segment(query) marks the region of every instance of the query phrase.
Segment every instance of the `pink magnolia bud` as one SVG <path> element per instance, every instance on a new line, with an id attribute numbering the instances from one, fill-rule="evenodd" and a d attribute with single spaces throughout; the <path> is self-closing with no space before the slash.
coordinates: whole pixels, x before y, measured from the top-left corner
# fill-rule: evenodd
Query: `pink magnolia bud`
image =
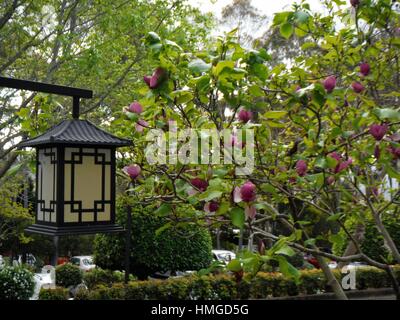
<path id="1" fill-rule="evenodd" d="M 296 170 L 297 174 L 301 177 L 305 176 L 305 175 L 307 172 L 307 163 L 303 160 L 298 160 L 296 164 Z"/>
<path id="2" fill-rule="evenodd" d="M 158 87 L 164 79 L 166 75 L 166 73 L 164 69 L 159 67 L 154 72 L 150 80 L 149 88 L 154 89 Z"/>
<path id="3" fill-rule="evenodd" d="M 391 146 L 389 146 L 388 149 L 389 152 L 393 155 L 394 159 L 400 159 L 400 147 L 396 147 L 398 148 Z"/>
<path id="4" fill-rule="evenodd" d="M 363 76 L 367 76 L 370 72 L 370 65 L 368 63 L 364 62 L 360 64 L 360 72 Z"/>
<path id="5" fill-rule="evenodd" d="M 340 162 L 342 158 L 337 152 L 333 152 L 328 155 L 328 156 L 338 161 L 339 162 Z"/>
<path id="6" fill-rule="evenodd" d="M 295 184 L 297 180 L 296 179 L 295 177 L 291 177 L 288 179 L 289 183 L 294 184 Z"/>
<path id="7" fill-rule="evenodd" d="M 380 196 L 379 195 L 379 189 L 376 187 L 372 187 L 371 189 L 371 193 L 376 197 Z"/>
<path id="8" fill-rule="evenodd" d="M 374 157 L 378 160 L 379 160 L 381 152 L 380 153 L 380 149 L 379 145 L 376 145 L 374 151 Z"/>
<path id="9" fill-rule="evenodd" d="M 328 185 L 332 185 L 335 181 L 335 177 L 333 176 L 329 176 L 326 180 L 326 181 Z"/>
<path id="10" fill-rule="evenodd" d="M 388 126 L 386 124 L 382 125 L 374 124 L 369 127 L 369 133 L 378 141 L 382 140 L 388 130 Z"/>
<path id="11" fill-rule="evenodd" d="M 209 213 L 215 212 L 217 211 L 219 207 L 219 203 L 215 201 L 211 201 L 211 202 L 206 203 L 204 207 L 204 211 L 208 212 Z"/>
<path id="12" fill-rule="evenodd" d="M 352 164 L 353 161 L 350 157 L 349 159 L 338 164 L 335 169 L 335 173 L 338 173 L 346 169 Z"/>
<path id="13" fill-rule="evenodd" d="M 131 179 L 136 179 L 140 174 L 141 170 L 140 166 L 136 165 L 131 165 L 129 166 L 125 166 L 123 169 L 124 172 L 129 175 Z"/>
<path id="14" fill-rule="evenodd" d="M 251 120 L 253 115 L 251 111 L 247 110 L 242 108 L 239 112 L 238 114 L 238 118 L 241 122 L 246 123 Z"/>
<path id="15" fill-rule="evenodd" d="M 261 238 L 258 243 L 258 251 L 260 255 L 265 255 L 265 244 L 263 240 Z"/>
<path id="16" fill-rule="evenodd" d="M 129 110 L 130 112 L 140 114 L 143 110 L 143 108 L 140 103 L 139 103 L 135 101 L 136 102 L 134 102 L 129 106 Z"/>
<path id="17" fill-rule="evenodd" d="M 135 125 L 135 130 L 140 133 L 143 132 L 144 128 L 148 127 L 149 126 L 148 122 L 142 119 L 139 119 Z"/>
<path id="18" fill-rule="evenodd" d="M 365 88 L 364 87 L 361 83 L 357 82 L 353 82 L 351 86 L 352 86 L 353 91 L 357 93 L 361 93 Z"/>
<path id="19" fill-rule="evenodd" d="M 329 93 L 331 93 L 335 87 L 336 85 L 336 78 L 334 76 L 330 76 L 326 78 L 323 83 L 325 90 Z"/>
<path id="20" fill-rule="evenodd" d="M 208 182 L 200 178 L 196 178 L 198 177 L 191 179 L 191 181 L 190 181 L 193 186 L 202 192 L 203 192 L 207 189 L 208 185 Z"/>
<path id="21" fill-rule="evenodd" d="M 350 2 L 353 7 L 357 7 L 360 3 L 360 0 L 350 0 Z"/>
<path id="22" fill-rule="evenodd" d="M 150 84 L 151 76 L 144 76 L 143 79 L 148 86 L 150 87 Z"/>
<path id="23" fill-rule="evenodd" d="M 245 182 L 240 189 L 240 195 L 242 200 L 246 202 L 250 202 L 255 200 L 256 196 L 256 186 L 250 181 Z"/>

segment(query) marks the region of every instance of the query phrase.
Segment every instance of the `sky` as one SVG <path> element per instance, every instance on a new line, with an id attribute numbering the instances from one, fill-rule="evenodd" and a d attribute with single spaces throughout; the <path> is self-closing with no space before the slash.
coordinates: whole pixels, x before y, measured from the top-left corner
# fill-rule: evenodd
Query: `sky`
<path id="1" fill-rule="evenodd" d="M 286 0 L 252 0 L 252 5 L 258 8 L 260 11 L 268 16 L 271 16 L 275 13 L 283 10 L 285 7 L 289 9 L 292 3 L 298 2 L 300 1 Z M 192 5 L 197 6 L 204 12 L 212 12 L 218 17 L 220 17 L 221 9 L 232 2 L 232 0 L 188 0 Z M 310 5 L 312 10 L 317 10 L 321 9 L 322 5 L 320 0 L 309 0 L 307 1 Z"/>

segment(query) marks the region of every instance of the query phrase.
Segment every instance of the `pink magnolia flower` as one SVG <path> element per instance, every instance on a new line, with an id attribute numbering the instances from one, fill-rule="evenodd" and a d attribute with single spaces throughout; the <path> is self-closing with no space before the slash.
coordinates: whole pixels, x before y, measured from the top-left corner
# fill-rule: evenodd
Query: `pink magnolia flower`
<path id="1" fill-rule="evenodd" d="M 153 76 L 144 76 L 144 78 L 143 78 L 146 83 L 150 88 L 150 89 L 154 89 L 158 87 L 163 81 L 166 77 L 166 72 L 163 68 L 159 67 L 157 68 L 156 68 L 152 75 Z"/>
<path id="2" fill-rule="evenodd" d="M 328 155 L 329 156 L 334 159 L 338 161 L 338 162 L 341 161 L 342 158 L 341 155 L 340 156 L 337 152 L 333 152 Z"/>
<path id="3" fill-rule="evenodd" d="M 352 164 L 353 160 L 351 158 L 347 159 L 349 160 L 343 161 L 341 154 L 340 156 L 337 152 L 333 152 L 329 154 L 328 155 L 328 156 L 334 159 L 338 162 L 336 166 L 333 171 L 334 171 L 335 174 L 340 172 L 346 169 Z"/>
<path id="4" fill-rule="evenodd" d="M 129 166 L 125 166 L 123 169 L 123 170 L 131 179 L 135 179 L 140 175 L 141 171 L 141 170 L 140 166 L 136 165 L 131 165 Z"/>
<path id="5" fill-rule="evenodd" d="M 305 175 L 307 172 L 307 165 L 306 161 L 302 160 L 298 160 L 296 164 L 296 170 L 297 174 L 301 177 L 305 176 Z"/>
<path id="6" fill-rule="evenodd" d="M 325 89 L 328 93 L 331 93 L 335 87 L 336 85 L 336 80 L 335 76 L 329 76 L 324 80 L 323 85 Z"/>
<path id="7" fill-rule="evenodd" d="M 370 72 L 370 65 L 368 63 L 364 62 L 360 64 L 360 72 L 363 76 L 367 76 Z"/>
<path id="8" fill-rule="evenodd" d="M 233 201 L 236 203 L 238 203 L 242 201 L 240 190 L 240 188 L 239 187 L 235 187 L 233 193 Z"/>
<path id="9" fill-rule="evenodd" d="M 190 181 L 193 186 L 202 192 L 203 192 L 207 189 L 208 185 L 208 182 L 200 178 L 196 178 L 198 177 L 191 179 L 191 181 Z"/>
<path id="10" fill-rule="evenodd" d="M 352 84 L 352 88 L 354 92 L 358 93 L 362 93 L 360 92 L 364 91 L 365 88 L 364 87 L 361 83 L 357 82 L 353 82 Z"/>
<path id="11" fill-rule="evenodd" d="M 382 140 L 388 130 L 388 128 L 387 124 L 380 125 L 376 124 L 374 124 L 369 127 L 369 133 L 378 141 Z"/>
<path id="12" fill-rule="evenodd" d="M 135 125 L 135 130 L 140 133 L 143 132 L 144 128 L 149 126 L 148 122 L 142 119 L 139 119 Z"/>
<path id="13" fill-rule="evenodd" d="M 246 123 L 252 119 L 253 115 L 251 111 L 247 110 L 242 108 L 239 112 L 238 114 L 238 118 L 241 122 Z"/>
<path id="14" fill-rule="evenodd" d="M 393 155 L 394 159 L 400 159 L 400 147 L 397 147 L 389 146 L 388 149 L 389 152 Z"/>
<path id="15" fill-rule="evenodd" d="M 143 110 L 143 108 L 141 104 L 135 101 L 131 104 L 130 105 L 128 110 L 133 113 L 140 114 Z"/>
<path id="16" fill-rule="evenodd" d="M 256 196 L 256 186 L 250 181 L 245 182 L 240 189 L 240 195 L 242 200 L 246 202 L 250 202 L 255 200 Z"/>
<path id="17" fill-rule="evenodd" d="M 341 162 L 337 165 L 334 171 L 335 173 L 339 173 L 344 170 L 347 169 L 352 163 L 353 161 L 350 157 L 348 160 Z"/>
<path id="18" fill-rule="evenodd" d="M 215 201 L 209 201 L 211 202 L 207 202 L 204 206 L 204 211 L 208 213 L 216 212 L 217 211 L 219 207 L 219 203 Z"/>
<path id="19" fill-rule="evenodd" d="M 253 220 L 255 218 L 256 214 L 256 209 L 254 205 L 246 205 L 245 208 L 245 215 L 248 219 Z"/>

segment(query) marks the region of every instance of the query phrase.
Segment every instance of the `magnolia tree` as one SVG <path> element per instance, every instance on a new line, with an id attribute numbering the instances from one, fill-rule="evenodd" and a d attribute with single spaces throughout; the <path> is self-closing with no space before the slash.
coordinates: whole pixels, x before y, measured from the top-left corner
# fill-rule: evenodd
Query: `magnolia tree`
<path id="1" fill-rule="evenodd" d="M 400 193 L 398 189 L 400 148 L 399 73 L 400 20 L 390 1 L 353 0 L 348 2 L 338 0 L 325 2 L 327 15 L 311 12 L 306 2 L 293 6 L 292 10 L 275 14 L 273 25 L 289 41 L 295 37 L 305 38 L 295 60 L 269 67 L 269 53 L 262 48 L 247 51 L 237 43 L 235 30 L 216 40 L 212 47 L 198 52 L 185 52 L 176 44 L 153 33 L 148 34 L 146 43 L 154 60 L 154 73 L 144 76 L 140 98 L 124 109 L 125 116 L 115 120 L 120 132 L 134 139 L 134 147 L 122 153 L 125 174 L 130 184 L 128 202 L 155 207 L 155 214 L 169 216 L 170 222 L 165 227 L 179 228 L 182 224 L 197 223 L 214 229 L 226 223 L 247 231 L 250 249 L 257 239 L 258 251 L 245 251 L 227 266 L 240 279 L 244 273 L 250 276 L 272 261 L 279 264 L 281 273 L 299 279 L 299 272 L 286 259 L 298 250 L 316 256 L 328 281 L 338 298 L 347 298 L 327 263 L 327 258 L 341 262 L 362 261 L 387 271 L 399 298 L 399 287 L 390 264 L 400 263 L 399 251 L 382 221 L 385 217 L 398 215 Z M 361 250 L 359 230 L 368 221 L 373 221 L 390 254 L 383 262 L 375 261 Z M 313 233 L 314 216 L 323 217 L 335 225 L 341 230 Z M 345 255 L 336 255 L 325 249 L 327 241 L 333 243 L 348 242 Z M 350 219 L 360 228 L 352 229 L 346 227 Z"/>

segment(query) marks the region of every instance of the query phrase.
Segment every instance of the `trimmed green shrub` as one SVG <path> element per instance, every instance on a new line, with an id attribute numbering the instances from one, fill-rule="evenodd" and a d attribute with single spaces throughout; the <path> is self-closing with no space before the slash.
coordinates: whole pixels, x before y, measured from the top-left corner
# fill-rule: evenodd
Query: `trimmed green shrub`
<path id="1" fill-rule="evenodd" d="M 95 268 L 88 271 L 83 274 L 83 280 L 86 285 L 88 289 L 92 289 L 98 285 L 105 285 L 110 286 L 114 283 L 119 282 L 124 282 L 124 273 L 122 272 L 110 270 L 106 270 L 99 268 Z M 135 277 L 132 275 L 129 276 L 131 281 L 135 280 Z"/>
<path id="2" fill-rule="evenodd" d="M 33 295 L 35 283 L 33 277 L 33 273 L 25 268 L 18 266 L 17 267 L 11 266 L 6 266 L 0 269 L 0 300 L 24 300 L 28 299 Z"/>
<path id="3" fill-rule="evenodd" d="M 60 265 L 56 267 L 56 284 L 64 287 L 75 286 L 81 283 L 83 278 L 82 271 L 76 266 L 70 263 L 65 263 L 67 264 Z"/>
<path id="4" fill-rule="evenodd" d="M 179 228 L 172 226 L 163 230 L 159 229 L 167 224 L 168 220 L 164 217 L 160 217 L 155 215 L 152 208 L 138 208 L 138 212 L 133 212 L 132 219 L 131 272 L 136 275 L 141 279 L 145 279 L 149 275 L 155 272 L 197 270 L 208 267 L 212 259 L 211 251 L 212 247 L 211 237 L 207 229 L 199 226 L 186 224 Z M 124 270 L 124 255 L 125 241 L 124 234 L 116 235 L 100 235 L 96 237 L 94 248 L 94 255 L 95 263 L 102 268 L 107 269 L 120 270 Z M 125 225 L 126 211 L 119 208 L 117 218 L 119 224 Z"/>
<path id="5" fill-rule="evenodd" d="M 66 300 L 69 298 L 69 294 L 68 289 L 67 289 L 63 287 L 57 287 L 53 289 L 44 289 L 42 288 L 39 293 L 39 300 Z"/>
<path id="6" fill-rule="evenodd" d="M 112 287 L 101 285 L 90 291 L 84 299 L 104 300 L 115 299 L 138 300 L 181 300 L 185 299 L 194 300 L 205 300 L 212 299 L 219 300 L 242 299 L 266 299 L 272 297 L 284 297 L 288 296 L 323 293 L 327 292 L 329 288 L 321 270 L 306 270 L 301 272 L 301 281 L 298 285 L 291 279 L 285 277 L 279 273 L 267 273 L 259 272 L 252 280 L 245 277 L 237 284 L 234 276 L 225 274 L 210 276 L 194 276 L 175 278 L 171 278 L 166 280 L 132 281 L 126 286 L 121 283 L 113 284 Z M 372 267 L 356 269 L 357 287 L 359 289 L 390 287 L 390 283 L 386 272 Z M 396 266 L 394 270 L 399 280 L 400 277 L 400 266 Z M 334 270 L 335 276 L 339 278 L 342 276 L 338 270 Z"/>

